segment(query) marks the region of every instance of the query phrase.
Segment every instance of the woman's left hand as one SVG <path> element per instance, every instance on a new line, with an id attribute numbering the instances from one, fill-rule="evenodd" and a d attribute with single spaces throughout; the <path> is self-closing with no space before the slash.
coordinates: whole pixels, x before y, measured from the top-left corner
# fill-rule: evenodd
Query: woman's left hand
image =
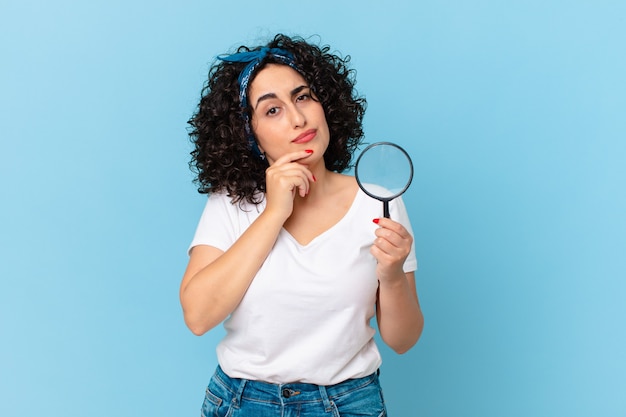
<path id="1" fill-rule="evenodd" d="M 380 226 L 375 233 L 376 237 L 370 251 L 377 261 L 377 273 L 379 281 L 392 281 L 398 279 L 405 279 L 405 275 L 403 271 L 403 266 L 406 259 L 410 252 L 413 238 L 403 225 L 388 218 L 383 218 L 373 219 Z"/>
<path id="2" fill-rule="evenodd" d="M 404 263 L 411 250 L 413 238 L 409 232 L 399 223 L 387 218 L 373 219 L 380 226 L 375 232 L 376 237 L 370 251 L 378 262 L 376 271 L 379 283 L 376 306 L 378 326 L 381 336 L 385 343 L 398 353 L 403 353 L 407 351 L 416 343 L 420 336 L 424 325 L 424 319 L 420 308 L 415 285 L 414 271 L 404 273 L 403 269 Z"/>

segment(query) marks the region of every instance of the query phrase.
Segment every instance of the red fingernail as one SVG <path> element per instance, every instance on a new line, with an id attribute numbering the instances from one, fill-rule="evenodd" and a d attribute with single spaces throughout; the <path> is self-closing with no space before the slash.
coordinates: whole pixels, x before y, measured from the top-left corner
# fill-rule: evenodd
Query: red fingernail
<path id="1" fill-rule="evenodd" d="M 373 222 L 376 224 L 380 223 L 379 222 L 379 218 L 375 218 L 374 220 L 373 218 Z"/>
<path id="2" fill-rule="evenodd" d="M 315 151 L 312 151 L 314 150 L 308 149 L 304 151 L 307 152 L 305 153 L 311 154 Z"/>
<path id="3" fill-rule="evenodd" d="M 312 177 L 314 181 L 315 182 L 316 182 L 316 178 L 313 174 Z"/>

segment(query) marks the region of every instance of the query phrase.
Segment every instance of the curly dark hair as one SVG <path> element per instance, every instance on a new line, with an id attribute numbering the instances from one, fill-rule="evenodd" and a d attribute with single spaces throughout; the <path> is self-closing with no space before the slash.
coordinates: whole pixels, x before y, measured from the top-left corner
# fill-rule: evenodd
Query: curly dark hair
<path id="1" fill-rule="evenodd" d="M 202 90 L 200 102 L 196 112 L 188 122 L 191 127 L 189 135 L 195 149 L 191 152 L 190 168 L 197 175 L 194 180 L 200 193 L 225 192 L 232 198 L 233 203 L 244 200 L 257 205 L 262 199 L 261 193 L 265 192 L 265 172 L 268 162 L 258 157 L 251 149 L 246 135 L 244 121 L 245 111 L 251 117 L 249 108 L 244 109 L 240 107 L 238 76 L 247 63 L 232 63 L 216 61 L 209 70 L 208 80 Z M 355 71 L 348 68 L 350 55 L 343 58 L 330 52 L 330 47 L 313 45 L 302 38 L 278 34 L 267 44 L 268 48 L 281 48 L 293 54 L 295 64 L 323 107 L 330 132 L 330 143 L 324 155 L 326 168 L 339 173 L 351 167 L 352 156 L 363 138 L 362 121 L 366 107 L 366 100 L 358 95 L 355 88 Z M 281 63 L 269 54 L 261 62 L 252 77 L 269 63 Z M 259 49 L 240 46 L 236 52 L 246 52 Z"/>

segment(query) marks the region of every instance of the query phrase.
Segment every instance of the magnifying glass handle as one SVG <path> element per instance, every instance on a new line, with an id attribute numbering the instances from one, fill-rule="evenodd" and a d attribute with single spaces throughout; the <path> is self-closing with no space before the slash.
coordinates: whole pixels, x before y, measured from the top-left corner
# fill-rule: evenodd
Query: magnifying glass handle
<path id="1" fill-rule="evenodd" d="M 385 218 L 390 218 L 389 207 L 389 201 L 385 200 L 384 202 L 383 200 L 383 214 Z"/>

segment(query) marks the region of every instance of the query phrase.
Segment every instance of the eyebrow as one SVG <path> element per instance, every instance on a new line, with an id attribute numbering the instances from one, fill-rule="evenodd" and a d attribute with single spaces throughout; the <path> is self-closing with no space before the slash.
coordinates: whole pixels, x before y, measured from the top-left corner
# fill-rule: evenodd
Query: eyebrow
<path id="1" fill-rule="evenodd" d="M 265 100 L 267 100 L 277 98 L 277 95 L 274 93 L 267 93 L 258 98 L 258 99 L 254 108 L 256 110 L 261 102 Z M 292 97 L 298 94 L 302 91 L 309 88 L 309 86 L 304 85 L 300 85 L 302 86 L 297 87 L 290 92 L 290 96 Z"/>

